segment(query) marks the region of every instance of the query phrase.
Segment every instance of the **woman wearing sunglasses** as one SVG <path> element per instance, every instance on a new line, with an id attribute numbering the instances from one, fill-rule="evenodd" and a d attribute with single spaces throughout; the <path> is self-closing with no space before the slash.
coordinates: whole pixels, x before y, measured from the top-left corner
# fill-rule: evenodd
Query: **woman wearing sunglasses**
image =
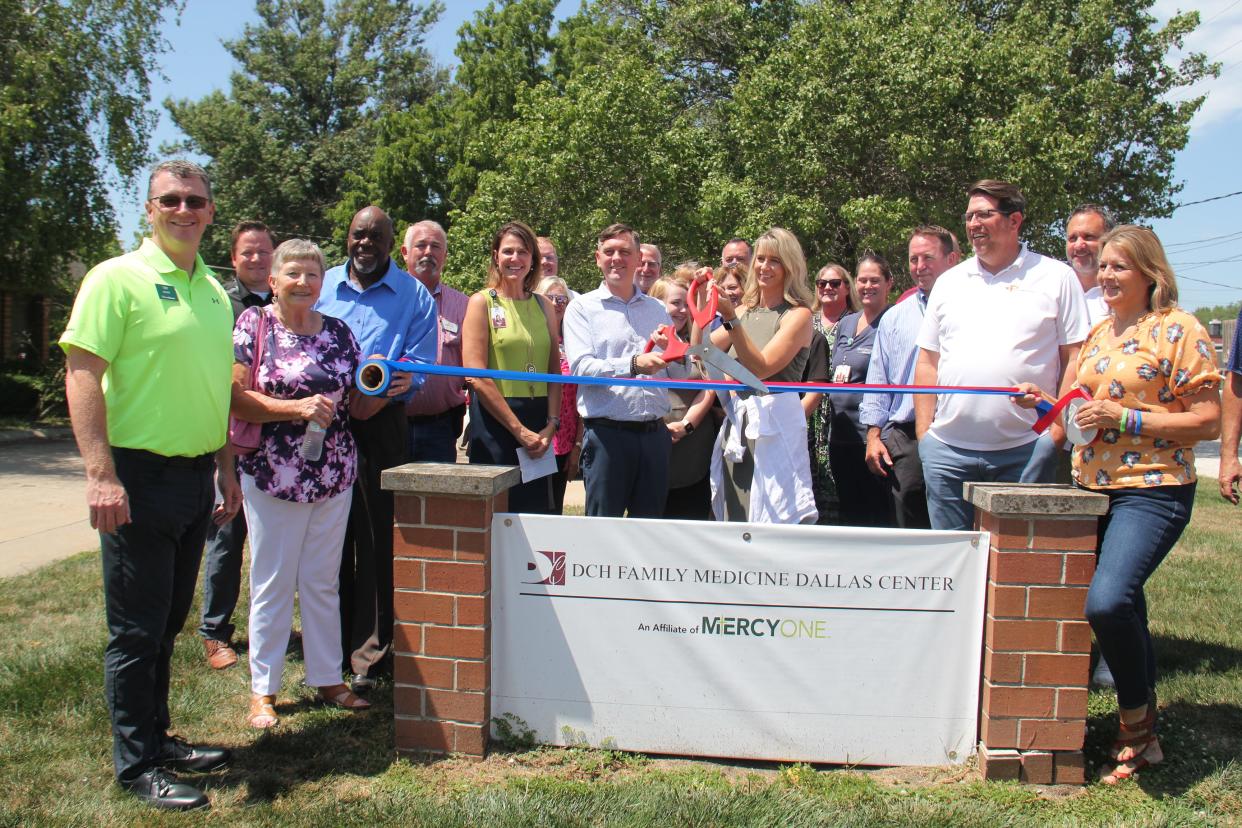
<path id="1" fill-rule="evenodd" d="M 829 368 L 838 323 L 846 313 L 854 311 L 851 280 L 847 271 L 839 264 L 831 263 L 819 270 L 815 280 L 815 299 L 812 316 L 814 334 L 802 380 L 808 382 L 828 382 L 831 377 Z M 810 457 L 812 487 L 821 525 L 836 523 L 839 513 L 838 493 L 831 471 L 828 449 L 831 425 L 831 407 L 828 395 L 812 392 L 802 396 L 802 405 L 808 420 L 808 449 Z"/>

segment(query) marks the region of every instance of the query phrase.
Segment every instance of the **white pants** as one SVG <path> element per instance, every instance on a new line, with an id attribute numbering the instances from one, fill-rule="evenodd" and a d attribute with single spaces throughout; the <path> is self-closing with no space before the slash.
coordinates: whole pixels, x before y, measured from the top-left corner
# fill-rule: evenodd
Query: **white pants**
<path id="1" fill-rule="evenodd" d="M 339 606 L 339 570 L 353 488 L 328 500 L 312 503 L 292 502 L 273 497 L 258 489 L 253 476 L 242 474 L 241 480 L 251 548 L 249 639 L 249 656 L 252 693 L 272 696 L 279 692 L 292 622 L 295 588 L 299 597 L 303 628 L 303 650 L 307 684 L 318 688 L 341 683 L 342 657 Z"/>

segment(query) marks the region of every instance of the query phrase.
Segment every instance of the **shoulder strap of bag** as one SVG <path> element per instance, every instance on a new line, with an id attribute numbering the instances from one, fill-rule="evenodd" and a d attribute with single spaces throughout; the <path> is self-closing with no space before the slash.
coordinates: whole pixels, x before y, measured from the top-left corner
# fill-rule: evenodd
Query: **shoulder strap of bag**
<path id="1" fill-rule="evenodd" d="M 251 390 L 258 390 L 257 374 L 264 355 L 267 327 L 267 311 L 266 307 L 259 307 L 259 320 L 256 332 L 254 356 L 250 368 L 250 381 L 249 386 Z"/>

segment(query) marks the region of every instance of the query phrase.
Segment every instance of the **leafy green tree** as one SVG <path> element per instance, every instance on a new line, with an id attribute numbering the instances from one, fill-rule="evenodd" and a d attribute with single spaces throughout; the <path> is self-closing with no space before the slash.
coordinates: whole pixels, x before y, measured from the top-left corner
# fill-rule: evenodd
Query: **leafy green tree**
<path id="1" fill-rule="evenodd" d="M 0 189 L 0 279 L 7 285 L 46 288 L 73 258 L 90 264 L 115 250 L 116 221 L 107 195 L 107 185 L 136 177 L 147 160 L 146 142 L 156 116 L 146 105 L 150 95 L 149 77 L 158 71 L 158 57 L 167 48 L 158 33 L 164 11 L 182 6 L 173 0 L 114 0 L 105 4 L 88 0 L 0 0 Z"/>
<path id="2" fill-rule="evenodd" d="M 463 206 L 475 190 L 480 175 L 497 166 L 496 149 L 515 118 L 514 109 L 520 90 L 546 82 L 553 41 L 549 34 L 553 22 L 554 0 L 504 0 L 490 3 L 459 29 L 459 42 L 455 51 L 460 62 L 452 83 L 423 104 L 385 114 L 378 126 L 378 140 L 364 172 L 348 177 L 348 190 L 337 216 L 341 218 L 367 203 L 378 203 L 404 223 L 430 218 L 446 223 L 452 210 Z"/>
<path id="3" fill-rule="evenodd" d="M 303 236 L 327 245 L 329 255 L 340 255 L 348 223 L 334 213 L 344 194 L 347 174 L 360 172 L 373 157 L 380 115 L 415 107 L 430 99 L 446 79 L 434 68 L 422 41 L 444 8 L 438 0 L 419 6 L 408 0 L 341 0 L 329 4 L 321 0 L 257 0 L 258 24 L 246 26 L 240 38 L 223 44 L 242 69 L 232 75 L 230 94 L 213 93 L 198 101 L 165 102 L 176 124 L 188 137 L 183 148 L 207 156 L 217 193 L 217 223 L 223 227 L 243 218 L 263 219 L 282 236 Z M 228 234 L 218 231 L 204 246 L 217 259 L 227 258 Z"/>
<path id="4" fill-rule="evenodd" d="M 1151 0 L 1075 0 L 959 2 L 944 0 L 766 3 L 737 0 L 597 0 L 560 26 L 551 60 L 553 80 L 520 96 L 512 128 L 490 136 L 497 166 L 482 175 L 466 205 L 452 212 L 455 265 L 478 273 L 487 232 L 508 218 L 524 218 L 559 242 L 564 264 L 591 284 L 588 253 L 595 229 L 611 220 L 626 219 L 665 247 L 666 262 L 685 255 L 712 262 L 723 239 L 782 225 L 800 235 L 812 266 L 833 258 L 850 266 L 861 248 L 875 248 L 902 262 L 907 229 L 930 220 L 959 231 L 965 186 L 981 177 L 1015 180 L 1029 195 L 1026 236 L 1036 248 L 1059 254 L 1061 222 L 1073 205 L 1086 199 L 1107 204 L 1128 220 L 1167 214 L 1178 189 L 1171 168 L 1202 98 L 1173 103 L 1171 94 L 1216 71 L 1197 54 L 1172 65 L 1167 58 L 1198 22 L 1195 13 L 1177 16 L 1160 28 L 1150 14 Z"/>
<path id="5" fill-rule="evenodd" d="M 635 55 L 619 54 L 608 65 L 592 64 L 570 78 L 563 91 L 549 82 L 521 93 L 512 122 L 497 144 L 498 168 L 484 173 L 464 210 L 455 212 L 449 234 L 450 261 L 446 269 L 472 288 L 480 285 L 492 234 L 506 220 L 521 219 L 558 244 L 562 273 L 578 290 L 596 286 L 600 277 L 590 258 L 597 232 L 616 220 L 634 225 L 644 239 L 663 245 L 666 262 L 683 256 L 696 229 L 693 201 L 701 173 L 696 164 L 695 137 L 699 131 L 687 121 L 676 91 L 659 69 Z"/>
<path id="6" fill-rule="evenodd" d="M 916 0 L 902 4 L 865 0 L 849 4 L 811 3 L 789 36 L 764 64 L 737 81 L 731 103 L 733 127 L 720 146 L 731 154 L 704 191 L 705 210 L 714 211 L 713 193 L 726 193 L 743 204 L 752 224 L 783 224 L 798 233 L 813 260 L 851 260 L 864 246 L 900 254 L 906 229 L 927 219 L 960 230 L 965 185 L 981 177 L 1003 178 L 1019 183 L 1029 198 L 1025 235 L 1037 248 L 1057 253 L 1060 221 L 1074 203 L 1087 199 L 1111 205 L 1128 219 L 1168 214 L 1177 186 L 1172 181 L 1173 155 L 1187 143 L 1189 121 L 1203 99 L 1169 103 L 1169 93 L 1212 72 L 1199 55 L 1170 66 L 1167 55 L 1197 23 L 1195 13 L 1176 16 L 1161 29 L 1147 12 L 1149 0 L 1062 0 L 962 3 L 945 0 Z"/>

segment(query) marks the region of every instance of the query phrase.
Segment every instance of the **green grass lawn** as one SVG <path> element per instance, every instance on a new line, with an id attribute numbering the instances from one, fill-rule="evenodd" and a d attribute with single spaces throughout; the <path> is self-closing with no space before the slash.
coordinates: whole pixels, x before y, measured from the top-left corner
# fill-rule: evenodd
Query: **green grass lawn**
<path id="1" fill-rule="evenodd" d="M 978 781 L 969 768 L 871 770 L 699 762 L 585 749 L 498 750 L 483 762 L 455 759 L 418 763 L 394 757 L 390 688 L 378 689 L 373 710 L 361 716 L 314 706 L 296 654 L 288 662 L 279 729 L 261 736 L 244 725 L 248 694 L 246 662 L 221 674 L 206 670 L 192 622 L 177 644 L 171 702 L 176 728 L 191 740 L 224 744 L 237 750 L 230 770 L 197 778 L 213 799 L 212 812 L 187 815 L 153 813 L 112 785 L 109 728 L 102 690 L 103 620 L 98 555 L 84 555 L 0 584 L 0 826 L 172 824 L 303 825 L 904 825 L 987 826 L 1012 825 L 1242 825 L 1242 546 L 1236 537 L 1242 513 L 1220 501 L 1211 480 L 1201 487 L 1193 526 L 1152 581 L 1149 597 L 1161 663 L 1162 740 L 1168 760 L 1125 786 L 1045 789 Z M 1115 703 L 1107 693 L 1092 693 L 1088 751 L 1097 762 L 1114 732 Z"/>

